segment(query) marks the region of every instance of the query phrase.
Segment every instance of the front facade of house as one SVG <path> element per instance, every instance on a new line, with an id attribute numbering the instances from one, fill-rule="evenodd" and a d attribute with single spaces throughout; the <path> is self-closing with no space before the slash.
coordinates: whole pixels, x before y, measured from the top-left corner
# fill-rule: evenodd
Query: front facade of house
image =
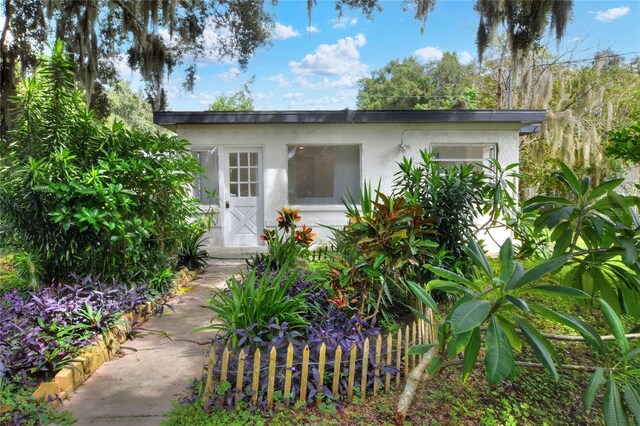
<path id="1" fill-rule="evenodd" d="M 206 172 L 195 184 L 195 194 L 206 205 L 212 205 L 219 210 L 218 220 L 209 239 L 210 251 L 217 253 L 259 250 L 262 245 L 260 237 L 264 228 L 275 228 L 278 210 L 285 206 L 299 209 L 303 223 L 313 227 L 321 242 L 328 242 L 331 232 L 324 226 L 342 226 L 347 220 L 341 199 L 350 191 L 356 196 L 363 181 L 370 181 L 375 187 L 380 179 L 382 191 L 388 193 L 403 156 L 419 159 L 420 149 L 430 149 L 444 165 L 463 162 L 485 162 L 496 157 L 503 165 L 519 161 L 519 134 L 536 132 L 545 118 L 545 111 L 345 111 L 155 112 L 154 122 L 175 131 L 179 136 L 190 141 L 192 151 Z M 503 240 L 507 235 L 495 235 L 497 240 Z"/>

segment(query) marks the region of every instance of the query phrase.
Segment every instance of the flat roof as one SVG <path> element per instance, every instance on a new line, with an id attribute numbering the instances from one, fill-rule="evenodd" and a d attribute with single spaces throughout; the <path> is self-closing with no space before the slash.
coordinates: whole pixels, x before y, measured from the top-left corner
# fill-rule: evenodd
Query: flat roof
<path id="1" fill-rule="evenodd" d="M 215 125 L 232 124 L 327 124 L 346 123 L 361 124 L 384 123 L 517 123 L 521 125 L 521 133 L 530 133 L 540 131 L 541 123 L 546 120 L 546 110 L 352 110 L 310 110 L 290 111 L 286 110 L 270 111 L 233 111 L 229 112 L 207 111 L 183 111 L 153 112 L 153 123 L 166 127 L 172 127 L 182 124 L 211 124 Z"/>

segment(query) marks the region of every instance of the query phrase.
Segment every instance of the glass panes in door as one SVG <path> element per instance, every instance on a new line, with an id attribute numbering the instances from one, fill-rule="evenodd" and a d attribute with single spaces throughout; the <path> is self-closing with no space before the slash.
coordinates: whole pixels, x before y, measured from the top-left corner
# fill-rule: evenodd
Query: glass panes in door
<path id="1" fill-rule="evenodd" d="M 258 197 L 258 153 L 254 152 L 232 152 L 228 154 L 229 156 L 229 197 Z"/>

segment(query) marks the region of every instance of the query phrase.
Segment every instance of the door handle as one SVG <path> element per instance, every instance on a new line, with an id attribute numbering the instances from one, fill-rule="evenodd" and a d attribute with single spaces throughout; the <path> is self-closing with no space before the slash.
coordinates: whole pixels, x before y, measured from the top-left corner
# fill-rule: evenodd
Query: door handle
<path id="1" fill-rule="evenodd" d="M 226 201 L 225 204 L 225 208 L 229 209 L 228 208 L 230 207 L 229 202 L 230 201 Z"/>

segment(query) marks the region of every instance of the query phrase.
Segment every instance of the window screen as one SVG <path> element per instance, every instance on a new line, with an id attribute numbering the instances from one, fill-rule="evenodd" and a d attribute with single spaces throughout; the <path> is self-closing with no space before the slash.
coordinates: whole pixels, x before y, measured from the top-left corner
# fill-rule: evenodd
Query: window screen
<path id="1" fill-rule="evenodd" d="M 471 163 L 482 164 L 486 166 L 490 166 L 489 159 L 496 159 L 496 144 L 476 144 L 462 145 L 464 144 L 448 145 L 431 145 L 430 148 L 434 155 L 434 160 L 440 162 L 442 167 L 447 167 L 451 165 L 469 164 Z"/>
<path id="2" fill-rule="evenodd" d="M 287 149 L 288 159 L 288 196 L 290 204 L 307 204 L 334 205 L 342 203 L 342 196 L 347 194 L 348 189 L 356 199 L 358 198 L 360 182 L 360 145 L 331 145 L 327 146 L 313 145 L 288 145 Z"/>
<path id="3" fill-rule="evenodd" d="M 204 170 L 196 179 L 194 187 L 194 196 L 200 200 L 202 205 L 218 205 L 219 185 L 218 150 L 217 148 L 205 151 L 194 151 L 193 155 L 197 158 L 200 165 Z"/>

